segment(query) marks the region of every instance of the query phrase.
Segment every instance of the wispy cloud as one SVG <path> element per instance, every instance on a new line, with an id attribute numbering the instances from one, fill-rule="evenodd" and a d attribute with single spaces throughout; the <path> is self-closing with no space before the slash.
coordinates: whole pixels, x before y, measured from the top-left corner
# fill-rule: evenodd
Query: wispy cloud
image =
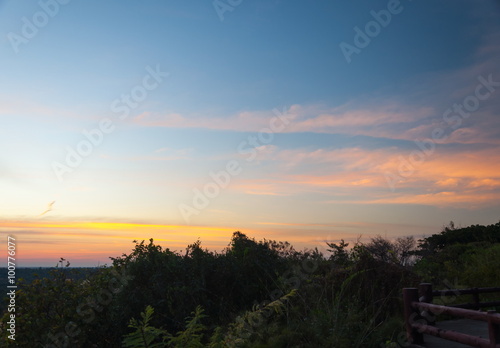
<path id="1" fill-rule="evenodd" d="M 470 202 L 470 207 L 494 203 L 500 201 L 500 156 L 496 149 L 462 150 L 447 147 L 427 157 L 420 163 L 415 165 L 415 171 L 398 184 L 400 190 L 390 193 L 385 173 L 398 173 L 405 158 L 395 148 L 370 149 L 356 148 L 334 149 L 318 149 L 314 151 L 302 149 L 278 149 L 261 160 L 266 162 L 273 174 L 260 177 L 256 174 L 252 179 L 241 178 L 231 186 L 231 190 L 247 194 L 276 195 L 296 195 L 311 192 L 328 195 L 332 201 L 351 203 L 392 203 L 397 204 L 401 203 L 464 207 L 464 202 Z"/>
<path id="2" fill-rule="evenodd" d="M 403 128 L 410 123 L 414 123 L 433 114 L 433 109 L 428 107 L 420 108 L 412 108 L 394 103 L 388 106 L 372 106 L 360 109 L 351 109 L 353 101 L 340 107 L 329 108 L 316 105 L 292 105 L 287 112 L 288 117 L 291 121 L 289 126 L 285 128 L 282 132 L 308 132 L 361 135 L 382 136 L 387 135 L 386 127 L 391 125 Z M 163 115 L 150 113 L 144 113 L 136 117 L 133 122 L 138 125 L 152 127 L 197 128 L 238 131 L 243 132 L 257 132 L 269 126 L 269 119 L 275 115 L 269 111 L 244 111 L 237 114 L 224 117 L 202 117 L 194 115 L 184 116 L 176 113 L 172 113 Z M 393 135 L 401 133 L 395 131 Z"/>

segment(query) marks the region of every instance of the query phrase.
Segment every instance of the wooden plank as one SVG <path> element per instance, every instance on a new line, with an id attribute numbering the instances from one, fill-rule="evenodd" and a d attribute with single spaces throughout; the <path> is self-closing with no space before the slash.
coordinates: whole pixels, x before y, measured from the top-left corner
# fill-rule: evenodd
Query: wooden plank
<path id="1" fill-rule="evenodd" d="M 465 334 L 451 330 L 448 330 L 418 323 L 413 323 L 412 326 L 420 332 L 460 343 L 472 346 L 473 347 L 486 348 L 490 348 L 495 347 L 490 344 L 490 341 L 482 338 Z M 500 345 L 496 346 L 500 348 Z"/>
<path id="2" fill-rule="evenodd" d="M 455 289 L 439 290 L 435 290 L 431 293 L 435 296 L 450 296 L 457 295 L 481 293 L 491 293 L 500 292 L 500 287 L 489 287 L 485 288 L 481 288 L 459 289 Z"/>
<path id="3" fill-rule="evenodd" d="M 500 323 L 500 314 L 489 315 L 488 313 L 458 308 L 450 307 L 439 305 L 430 304 L 421 302 L 412 302 L 412 307 L 429 311 L 434 314 L 448 314 L 461 317 L 470 319 L 483 321 L 488 322 L 489 319 L 494 323 Z"/>
<path id="4" fill-rule="evenodd" d="M 455 331 L 469 335 L 479 337 L 485 339 L 489 338 L 488 331 L 488 326 L 485 322 L 466 319 L 459 319 L 455 320 L 449 320 L 437 322 L 435 327 L 442 329 Z M 425 343 L 416 348 L 466 348 L 471 346 L 445 339 L 433 336 L 428 334 L 424 334 L 424 341 Z"/>

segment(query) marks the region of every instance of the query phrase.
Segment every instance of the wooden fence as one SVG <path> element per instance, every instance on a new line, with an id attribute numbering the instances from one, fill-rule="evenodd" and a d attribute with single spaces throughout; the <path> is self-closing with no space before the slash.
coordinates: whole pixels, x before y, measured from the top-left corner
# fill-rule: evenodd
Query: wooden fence
<path id="1" fill-rule="evenodd" d="M 500 288 L 481 288 L 441 290 L 433 291 L 430 283 L 421 283 L 418 288 L 404 288 L 403 293 L 405 324 L 408 340 L 413 343 L 418 344 L 424 343 L 423 338 L 424 333 L 476 347 L 489 348 L 500 348 L 500 315 L 494 311 L 481 312 L 477 309 L 488 307 L 500 306 L 500 301 L 488 302 L 480 302 L 480 294 L 500 292 Z M 482 338 L 465 334 L 450 330 L 445 330 L 434 327 L 435 317 L 440 314 L 446 314 L 469 319 L 483 321 L 488 323 L 489 340 Z M 436 296 L 440 296 L 444 303 L 447 296 L 453 296 L 466 295 L 468 294 L 472 295 L 472 303 L 468 303 L 451 306 L 438 305 L 432 303 Z"/>

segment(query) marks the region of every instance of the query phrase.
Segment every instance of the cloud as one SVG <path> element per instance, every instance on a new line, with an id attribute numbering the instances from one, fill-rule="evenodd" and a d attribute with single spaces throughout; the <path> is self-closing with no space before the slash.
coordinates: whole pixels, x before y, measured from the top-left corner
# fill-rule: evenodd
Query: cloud
<path id="1" fill-rule="evenodd" d="M 193 151 L 194 150 L 185 148 L 183 149 L 176 149 L 165 147 L 154 150 L 151 154 L 138 155 L 132 156 L 117 156 L 105 155 L 104 159 L 109 159 L 131 161 L 173 161 L 183 159 L 190 159 L 190 156 Z"/>
<path id="2" fill-rule="evenodd" d="M 478 209 L 491 205 L 492 202 L 497 202 L 500 197 L 500 192 L 481 193 L 475 190 L 463 191 L 458 192 L 454 191 L 445 191 L 433 193 L 422 194 L 404 195 L 388 198 L 383 198 L 365 202 L 368 204 L 412 204 L 433 206 L 442 207 L 451 207 L 471 209 Z"/>
<path id="3" fill-rule="evenodd" d="M 420 108 L 409 107 L 395 103 L 388 106 L 371 106 L 359 109 L 349 109 L 353 103 L 349 103 L 340 107 L 330 108 L 314 105 L 292 105 L 286 113 L 291 123 L 281 132 L 306 132 L 379 136 L 389 136 L 396 137 L 400 132 L 387 130 L 387 126 L 396 126 L 403 129 L 408 123 L 412 123 L 427 117 L 433 113 L 433 109 L 428 107 Z M 202 117 L 194 115 L 184 116 L 175 113 L 163 114 L 143 113 L 134 119 L 135 124 L 148 127 L 197 128 L 238 131 L 239 132 L 257 132 L 269 127 L 269 122 L 276 115 L 271 111 L 245 111 L 226 117 Z"/>
<path id="4" fill-rule="evenodd" d="M 353 136 L 365 136 L 398 140 L 414 141 L 419 139 L 432 138 L 433 131 L 437 128 L 443 129 L 447 138 L 439 143 L 487 143 L 498 144 L 500 121 L 496 116 L 500 107 L 499 99 L 491 97 L 481 103 L 479 109 L 466 118 L 462 118 L 457 121 L 444 120 L 444 116 L 447 108 L 453 108 L 457 101 L 451 101 L 443 106 L 437 105 L 414 106 L 403 101 L 393 101 L 383 100 L 373 101 L 371 105 L 362 106 L 361 101 L 347 103 L 339 107 L 328 107 L 317 105 L 292 105 L 287 112 L 290 123 L 280 132 L 287 133 L 314 133 L 341 134 Z M 244 132 L 258 132 L 269 127 L 270 120 L 275 116 L 272 112 L 256 111 L 245 111 L 235 115 L 224 117 L 183 116 L 176 114 L 161 115 L 157 114 L 142 114 L 134 119 L 134 123 L 141 126 L 152 127 L 197 128 L 216 130 Z M 467 82 L 472 89 L 478 84 L 477 76 Z M 462 102 L 470 94 L 463 94 L 458 102 Z M 500 80 L 500 73 L 496 81 Z"/>
<path id="5" fill-rule="evenodd" d="M 243 111 L 229 117 L 219 117 L 211 115 L 202 116 L 198 115 L 190 115 L 184 116 L 178 113 L 167 113 L 163 114 L 147 112 L 139 115 L 132 120 L 137 125 L 148 127 L 192 128 L 198 128 L 216 130 L 229 130 L 247 132 L 257 132 L 269 126 L 269 121 L 276 115 L 270 110 L 268 111 Z"/>
<path id="6" fill-rule="evenodd" d="M 260 160 L 266 167 L 265 174 L 254 173 L 251 179 L 242 177 L 233 183 L 229 189 L 240 193 L 279 196 L 294 196 L 309 193 L 317 193 L 319 200 L 329 196 L 329 202 L 343 202 L 351 204 L 404 204 L 423 204 L 437 206 L 473 207 L 495 204 L 500 200 L 500 152 L 490 148 L 475 150 L 458 149 L 449 147 L 436 148 L 434 153 L 422 157 L 418 163 L 409 162 L 410 151 L 405 155 L 395 148 L 367 149 L 360 148 L 324 149 L 309 150 L 305 149 L 277 149 Z M 395 192 L 391 192 L 387 178 L 388 174 L 397 176 L 401 179 L 397 183 Z"/>

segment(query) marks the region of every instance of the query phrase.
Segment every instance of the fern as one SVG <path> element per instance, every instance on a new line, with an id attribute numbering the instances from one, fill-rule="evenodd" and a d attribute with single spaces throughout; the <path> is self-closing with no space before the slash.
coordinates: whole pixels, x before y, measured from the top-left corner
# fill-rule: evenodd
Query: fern
<path id="1" fill-rule="evenodd" d="M 152 343 L 157 340 L 163 336 L 169 336 L 168 332 L 164 330 L 158 329 L 149 325 L 149 323 L 155 310 L 152 307 L 148 305 L 145 310 L 146 311 L 141 313 L 142 320 L 139 321 L 134 318 L 133 317 L 130 321 L 129 327 L 135 329 L 135 331 L 126 335 L 123 340 L 123 347 L 130 348 L 150 348 L 165 347 L 165 343 Z"/>
<path id="2" fill-rule="evenodd" d="M 130 321 L 129 327 L 134 328 L 135 331 L 125 336 L 122 343 L 124 348 L 148 348 L 171 347 L 193 348 L 206 347 L 202 342 L 203 332 L 207 329 L 200 321 L 206 317 L 201 306 L 197 307 L 190 317 L 186 318 L 186 329 L 177 333 L 175 337 L 168 333 L 166 330 L 158 329 L 149 325 L 151 319 L 154 312 L 152 306 L 147 306 L 145 312 L 141 313 L 142 320 L 138 321 L 134 318 Z M 216 338 L 214 339 L 212 347 L 216 348 L 215 342 Z"/>
<path id="3" fill-rule="evenodd" d="M 206 347 L 201 341 L 203 334 L 201 333 L 207 329 L 200 321 L 207 316 L 203 314 L 203 310 L 201 306 L 197 306 L 191 317 L 186 318 L 186 330 L 178 332 L 176 337 L 170 337 L 169 344 L 174 347 L 182 347 L 191 348 Z"/>
<path id="4" fill-rule="evenodd" d="M 292 289 L 289 293 L 274 301 L 262 307 L 258 306 L 254 307 L 252 311 L 246 311 L 243 315 L 236 318 L 235 322 L 229 325 L 229 330 L 225 338 L 225 344 L 229 347 L 238 347 L 244 345 L 247 341 L 251 340 L 253 335 L 255 335 L 262 339 L 264 328 L 271 317 L 278 317 L 286 313 L 286 303 L 298 294 L 296 289 Z"/>
<path id="5" fill-rule="evenodd" d="M 210 343 L 208 344 L 208 348 L 227 348 L 227 344 L 224 343 L 224 335 L 223 331 L 221 327 L 217 327 L 214 331 L 210 339 Z"/>

